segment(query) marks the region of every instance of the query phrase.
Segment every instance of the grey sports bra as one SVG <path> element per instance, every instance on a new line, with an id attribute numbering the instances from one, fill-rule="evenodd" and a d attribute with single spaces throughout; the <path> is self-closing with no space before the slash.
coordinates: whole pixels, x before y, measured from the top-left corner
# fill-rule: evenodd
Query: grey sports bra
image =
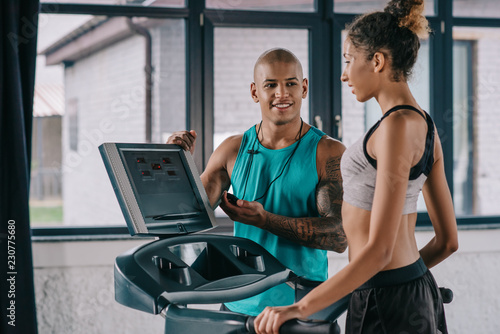
<path id="1" fill-rule="evenodd" d="M 370 137 L 384 119 L 392 113 L 398 110 L 407 109 L 417 112 L 425 118 L 428 128 L 426 137 L 425 150 L 422 157 L 418 163 L 410 169 L 410 173 L 403 214 L 407 214 L 417 212 L 417 204 L 418 196 L 428 175 L 431 171 L 434 160 L 433 152 L 434 150 L 434 124 L 430 116 L 424 111 L 425 116 L 421 114 L 419 110 L 410 105 L 399 105 L 386 112 L 380 120 L 362 137 L 344 152 L 341 162 L 341 170 L 343 181 L 344 201 L 352 205 L 366 210 L 371 211 L 372 207 L 375 188 L 376 176 L 376 160 L 369 155 L 366 149 L 366 143 Z"/>

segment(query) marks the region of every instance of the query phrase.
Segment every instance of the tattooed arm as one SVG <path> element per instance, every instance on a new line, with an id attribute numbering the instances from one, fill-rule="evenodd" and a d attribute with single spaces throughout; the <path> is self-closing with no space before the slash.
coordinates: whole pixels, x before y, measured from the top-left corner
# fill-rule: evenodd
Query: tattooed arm
<path id="1" fill-rule="evenodd" d="M 339 142 L 328 137 L 323 137 L 318 145 L 317 154 L 317 166 L 319 182 L 316 188 L 316 199 L 318 211 L 321 217 L 307 217 L 295 218 L 278 215 L 265 211 L 260 203 L 238 200 L 238 207 L 228 204 L 226 194 L 222 196 L 221 208 L 234 220 L 259 227 L 279 236 L 308 247 L 329 250 L 341 253 L 346 249 L 347 243 L 342 224 L 341 216 L 342 194 L 342 180 L 340 172 L 340 160 L 345 147 Z"/>
<path id="2" fill-rule="evenodd" d="M 342 224 L 341 214 L 342 196 L 342 180 L 340 170 L 340 164 L 341 156 L 345 148 L 341 143 L 330 138 L 324 137 L 318 145 L 317 156 L 317 165 L 319 180 L 316 190 L 316 199 L 318 211 L 321 217 L 290 218 L 268 213 L 266 216 L 266 222 L 264 228 L 275 234 L 281 235 L 302 245 L 310 247 L 331 250 L 341 253 L 346 249 L 347 243 Z"/>

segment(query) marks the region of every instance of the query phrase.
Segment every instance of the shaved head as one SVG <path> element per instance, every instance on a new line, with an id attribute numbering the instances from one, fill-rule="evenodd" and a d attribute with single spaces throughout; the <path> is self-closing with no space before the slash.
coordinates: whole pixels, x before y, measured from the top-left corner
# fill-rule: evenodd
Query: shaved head
<path id="1" fill-rule="evenodd" d="M 257 69 L 260 65 L 267 64 L 271 64 L 279 62 L 286 63 L 292 63 L 296 64 L 301 78 L 303 77 L 303 73 L 301 64 L 297 57 L 290 51 L 286 49 L 282 48 L 275 48 L 266 51 L 262 54 L 260 56 L 257 60 L 254 67 L 254 80 L 255 80 Z"/>

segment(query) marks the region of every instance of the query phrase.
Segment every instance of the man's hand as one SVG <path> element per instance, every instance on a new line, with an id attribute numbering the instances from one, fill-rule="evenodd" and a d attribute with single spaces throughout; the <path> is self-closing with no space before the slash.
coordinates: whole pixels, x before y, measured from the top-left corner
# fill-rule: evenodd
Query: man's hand
<path id="1" fill-rule="evenodd" d="M 189 151 L 192 155 L 194 152 L 196 139 L 197 135 L 195 131 L 191 130 L 192 131 L 181 131 L 175 132 L 168 138 L 166 143 L 169 144 L 175 144 L 181 146 L 184 150 Z"/>
<path id="2" fill-rule="evenodd" d="M 239 199 L 236 202 L 236 204 L 231 203 L 228 199 L 226 190 L 221 197 L 221 201 L 219 205 L 222 210 L 228 215 L 231 220 L 240 222 L 246 224 L 255 226 L 263 229 L 266 221 L 266 212 L 263 207 L 261 203 L 255 201 L 251 202 L 245 200 Z"/>

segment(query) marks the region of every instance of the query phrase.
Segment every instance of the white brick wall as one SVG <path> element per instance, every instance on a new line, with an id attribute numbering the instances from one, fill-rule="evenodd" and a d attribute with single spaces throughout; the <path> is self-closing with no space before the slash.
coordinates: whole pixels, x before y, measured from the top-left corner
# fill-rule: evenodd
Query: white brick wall
<path id="1" fill-rule="evenodd" d="M 478 96 L 477 103 L 477 113 L 475 117 L 475 123 L 476 144 L 474 148 L 476 152 L 477 160 L 474 165 L 477 169 L 477 183 L 476 187 L 477 191 L 476 203 L 478 204 L 478 214 L 487 215 L 496 215 L 500 214 L 500 210 L 498 206 L 498 199 L 500 196 L 500 170 L 499 166 L 500 162 L 499 156 L 500 148 L 500 115 L 498 111 L 498 103 L 500 100 L 500 60 L 497 58 L 500 53 L 500 33 L 497 32 L 493 35 L 487 35 L 478 41 L 477 75 L 478 87 L 476 88 Z"/>
<path id="2" fill-rule="evenodd" d="M 151 31 L 153 38 L 154 78 L 153 101 L 153 142 L 164 142 L 166 135 L 186 127 L 186 104 L 185 57 L 185 46 L 184 29 L 185 25 L 183 20 L 165 20 L 165 24 Z"/>
<path id="3" fill-rule="evenodd" d="M 144 127 L 144 43 L 142 37 L 134 36 L 79 61 L 65 70 L 66 101 L 76 98 L 78 107 L 78 151 L 71 151 L 68 145 L 69 137 L 66 116 L 63 122 L 63 180 L 64 220 L 65 225 L 88 225 L 119 224 L 123 222 L 122 216 L 98 151 L 98 145 L 106 141 L 145 142 Z"/>
<path id="4" fill-rule="evenodd" d="M 453 0 L 453 15 L 457 16 L 468 17 L 494 17 L 498 18 L 500 15 L 500 8 L 497 0 Z"/>

